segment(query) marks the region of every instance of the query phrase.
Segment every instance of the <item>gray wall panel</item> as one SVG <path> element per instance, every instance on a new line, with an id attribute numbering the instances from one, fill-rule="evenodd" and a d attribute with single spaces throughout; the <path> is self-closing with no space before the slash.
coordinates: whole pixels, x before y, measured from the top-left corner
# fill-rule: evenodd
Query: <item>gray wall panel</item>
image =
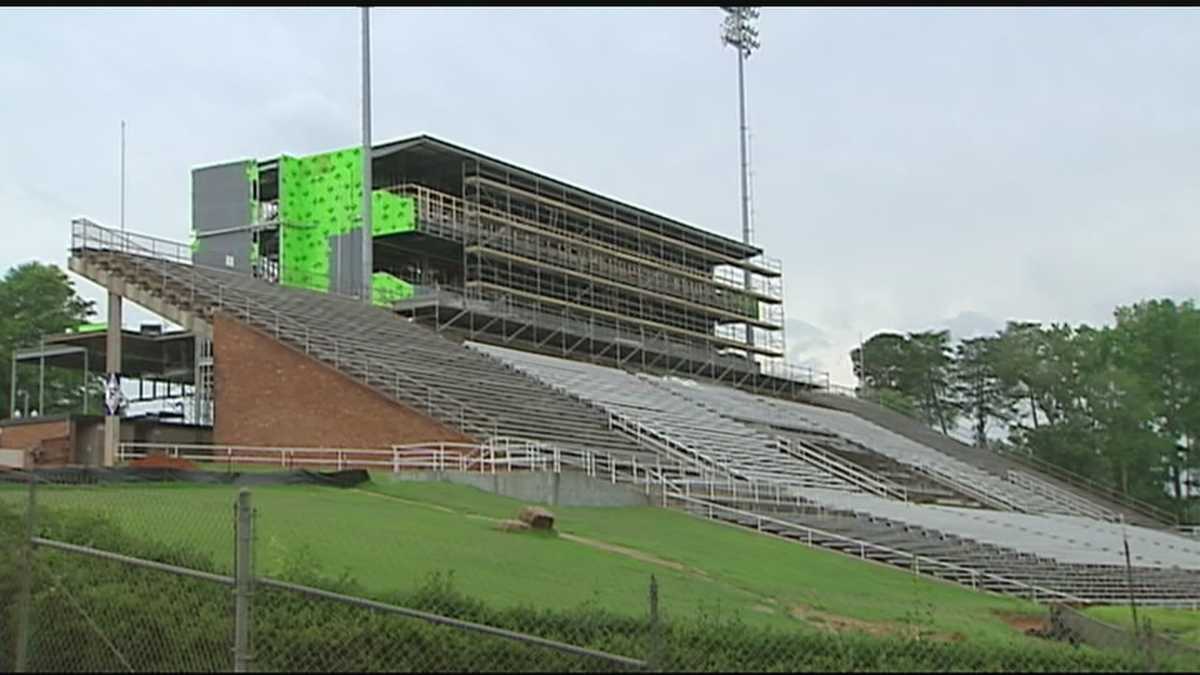
<path id="1" fill-rule="evenodd" d="M 249 230 L 206 236 L 198 232 L 198 250 L 193 253 L 193 264 L 247 273 L 251 273 L 250 256 L 252 238 Z M 232 258 L 233 265 L 229 266 L 229 258 Z"/>
<path id="2" fill-rule="evenodd" d="M 203 232 L 249 225 L 251 190 L 245 173 L 246 161 L 232 163 L 192 170 L 192 225 L 196 232 Z"/>
<path id="3" fill-rule="evenodd" d="M 330 271 L 330 290 L 346 295 L 357 295 L 363 263 L 362 258 L 362 228 L 358 228 L 339 236 L 331 237 L 329 241 Z"/>

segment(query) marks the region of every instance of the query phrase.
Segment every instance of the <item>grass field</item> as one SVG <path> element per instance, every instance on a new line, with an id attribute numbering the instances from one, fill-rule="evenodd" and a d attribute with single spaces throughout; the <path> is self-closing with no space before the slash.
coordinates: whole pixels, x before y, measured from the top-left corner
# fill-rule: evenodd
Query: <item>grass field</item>
<path id="1" fill-rule="evenodd" d="M 1143 624 L 1149 619 L 1152 631 L 1184 643 L 1200 646 L 1200 611 L 1186 611 L 1156 608 L 1138 607 L 1138 622 Z M 1132 615 L 1128 605 L 1088 608 L 1085 613 L 1097 619 L 1114 625 L 1132 629 L 1133 625 Z"/>
<path id="2" fill-rule="evenodd" d="M 379 476 L 373 484 L 350 490 L 309 486 L 254 487 L 258 573 L 273 576 L 291 567 L 319 567 L 329 574 L 347 573 L 373 592 L 414 589 L 435 573 L 452 573 L 457 589 L 492 605 L 565 609 L 587 604 L 631 615 L 647 613 L 649 577 L 657 576 L 663 611 L 669 616 L 690 617 L 701 611 L 739 614 L 745 622 L 902 635 L 918 628 L 944 639 L 1027 640 L 1012 624 L 1034 622 L 1045 612 L 1030 602 L 978 593 L 893 569 L 656 508 L 555 508 L 559 537 L 498 532 L 494 520 L 514 517 L 522 503 L 469 488 L 442 483 L 394 482 Z M 53 507 L 82 506 L 105 514 L 137 536 L 206 550 L 226 570 L 231 563 L 234 488 L 182 485 L 40 489 L 39 503 Z M 24 498 L 23 490 L 5 489 L 0 497 L 14 503 Z"/>

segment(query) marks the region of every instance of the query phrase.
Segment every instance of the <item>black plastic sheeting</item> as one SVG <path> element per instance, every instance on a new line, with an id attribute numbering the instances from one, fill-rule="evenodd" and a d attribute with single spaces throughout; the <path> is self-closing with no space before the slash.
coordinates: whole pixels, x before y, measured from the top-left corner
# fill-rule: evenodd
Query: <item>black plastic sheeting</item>
<path id="1" fill-rule="evenodd" d="M 318 472 L 303 470 L 266 473 L 252 472 L 248 473 L 234 472 L 197 471 L 163 468 L 125 468 L 79 468 L 35 469 L 33 473 L 37 481 L 44 484 L 77 485 L 157 483 L 185 483 L 215 485 L 250 486 L 269 485 L 317 485 L 345 488 L 354 487 L 370 481 L 367 470 L 347 470 L 332 472 Z M 0 483 L 29 483 L 28 471 L 2 471 L 0 475 Z"/>

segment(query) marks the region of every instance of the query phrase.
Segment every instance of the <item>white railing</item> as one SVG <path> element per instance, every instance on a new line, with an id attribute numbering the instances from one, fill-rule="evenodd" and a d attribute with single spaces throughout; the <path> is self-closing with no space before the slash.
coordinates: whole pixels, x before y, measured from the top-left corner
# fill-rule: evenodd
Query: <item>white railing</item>
<path id="1" fill-rule="evenodd" d="M 859 487 L 866 492 L 882 497 L 908 502 L 908 497 L 906 489 L 868 471 L 851 465 L 832 455 L 802 442 L 794 442 L 784 438 L 777 438 L 776 442 L 782 451 L 797 456 L 801 459 L 834 476 Z"/>
<path id="2" fill-rule="evenodd" d="M 350 354 L 369 352 L 374 346 L 352 340 L 335 338 L 310 331 L 308 326 L 264 304 L 236 288 L 206 277 L 204 285 L 210 290 L 199 290 L 197 269 L 190 262 L 190 247 L 180 243 L 106 228 L 82 217 L 72 221 L 72 251 L 114 251 L 127 254 L 126 260 L 158 278 L 161 293 L 164 297 L 174 283 L 188 298 L 188 309 L 195 311 L 198 299 L 213 312 L 225 311 L 259 327 L 278 339 L 287 339 L 290 344 L 321 360 L 332 361 L 335 367 L 360 371 L 364 382 L 376 388 L 382 387 L 392 396 L 425 411 L 435 418 L 482 438 L 497 437 L 499 425 L 496 418 L 473 409 L 436 388 L 424 384 L 384 362 L 366 357 L 356 358 Z M 175 263 L 189 270 L 184 274 L 168 263 Z M 394 381 L 381 383 L 379 378 L 385 375 Z M 372 380 L 372 367 L 376 378 Z"/>
<path id="3" fill-rule="evenodd" d="M 1033 600 L 1088 604 L 1088 600 L 1018 580 L 727 505 L 731 503 L 755 506 L 786 506 L 798 512 L 850 516 L 807 501 L 793 486 L 771 481 L 714 480 L 710 473 L 690 462 L 650 462 L 633 455 L 623 457 L 606 453 L 564 449 L 522 439 L 502 438 L 485 444 L 437 443 L 398 445 L 390 449 L 300 448 L 142 443 L 121 443 L 117 455 L 122 462 L 158 453 L 202 463 L 237 465 L 266 465 L 293 468 L 335 467 L 339 469 L 362 468 L 400 473 L 406 471 L 453 471 L 490 473 L 579 471 L 600 480 L 637 486 L 664 507 L 677 507 L 696 517 L 737 522 L 760 531 L 769 531 L 815 547 L 829 548 L 865 559 L 885 562 L 953 581 L 972 588 L 1027 597 Z"/>
<path id="4" fill-rule="evenodd" d="M 926 463 L 906 463 L 907 467 L 912 471 L 959 492 L 981 503 L 1002 511 L 1026 512 L 1025 508 L 998 494 L 986 491 L 972 482 L 973 477 L 960 474 L 938 464 Z"/>
<path id="5" fill-rule="evenodd" d="M 714 520 L 751 521 L 757 531 L 776 530 L 794 535 L 790 538 L 815 547 L 836 548 L 844 553 L 856 551 L 861 559 L 883 560 L 889 563 L 908 567 L 916 572 L 942 577 L 951 577 L 954 581 L 973 588 L 1024 596 L 1036 601 L 1051 601 L 1089 604 L 1086 600 L 1069 594 L 940 560 L 805 526 L 800 524 L 679 494 L 668 486 L 664 490 L 664 505 L 682 505 L 690 514 Z M 898 561 L 908 562 L 904 566 Z"/>
<path id="6" fill-rule="evenodd" d="M 1009 470 L 1006 475 L 1008 481 L 1020 487 L 1036 493 L 1042 497 L 1069 510 L 1074 514 L 1103 521 L 1116 523 L 1122 521 L 1120 516 L 1097 505 L 1024 472 Z"/>

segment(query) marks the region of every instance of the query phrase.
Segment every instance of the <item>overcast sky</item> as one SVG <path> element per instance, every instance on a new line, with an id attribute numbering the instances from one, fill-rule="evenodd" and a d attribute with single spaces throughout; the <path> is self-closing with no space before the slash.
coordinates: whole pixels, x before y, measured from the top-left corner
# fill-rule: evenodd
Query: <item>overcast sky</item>
<path id="1" fill-rule="evenodd" d="M 1114 306 L 1149 297 L 1196 297 L 1200 288 L 1200 12 L 1195 10 L 969 9 L 766 9 L 761 10 L 761 48 L 746 65 L 755 179 L 756 242 L 784 263 L 791 358 L 830 370 L 836 382 L 851 383 L 848 353 L 862 333 L 950 326 L 958 336 L 992 330 L 1008 319 L 1104 323 Z M 0 25 L 0 270 L 33 259 L 65 266 L 70 217 L 81 215 L 116 227 L 119 218 L 119 120 L 128 120 L 127 228 L 180 241 L 189 237 L 190 168 L 226 160 L 319 152 L 360 143 L 359 10 L 39 10 L 1 9 Z M 373 11 L 374 130 L 377 141 L 428 133 L 729 236 L 740 237 L 735 54 L 719 42 L 719 9 L 412 9 L 386 8 Z M 86 297 L 101 299 L 97 286 L 76 277 Z"/>

